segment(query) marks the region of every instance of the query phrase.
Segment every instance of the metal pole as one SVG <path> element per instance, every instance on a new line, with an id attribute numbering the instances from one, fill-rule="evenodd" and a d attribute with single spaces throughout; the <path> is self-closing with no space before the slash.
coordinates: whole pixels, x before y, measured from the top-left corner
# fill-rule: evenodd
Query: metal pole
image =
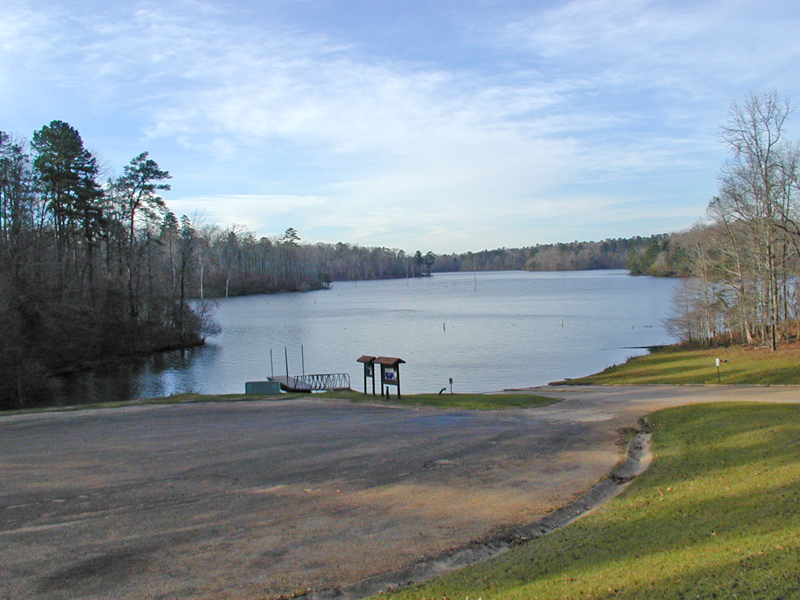
<path id="1" fill-rule="evenodd" d="M 286 370 L 287 382 L 288 382 L 289 375 L 288 356 L 288 350 L 286 346 L 285 349 L 285 366 Z"/>
<path id="2" fill-rule="evenodd" d="M 301 359 L 302 371 L 302 375 L 305 376 L 304 356 L 304 347 L 305 346 L 301 345 Z"/>
<path id="3" fill-rule="evenodd" d="M 271 376 L 274 380 L 274 369 L 273 356 L 273 352 L 271 348 L 270 351 L 270 358 L 271 372 Z"/>

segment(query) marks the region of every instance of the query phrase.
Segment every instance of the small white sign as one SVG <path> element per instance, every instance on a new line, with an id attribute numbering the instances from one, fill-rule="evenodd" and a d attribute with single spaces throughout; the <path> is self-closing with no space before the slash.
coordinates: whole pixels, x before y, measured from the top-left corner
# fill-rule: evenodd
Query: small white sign
<path id="1" fill-rule="evenodd" d="M 720 358 L 717 358 L 715 359 L 716 367 L 720 367 L 721 362 Z"/>

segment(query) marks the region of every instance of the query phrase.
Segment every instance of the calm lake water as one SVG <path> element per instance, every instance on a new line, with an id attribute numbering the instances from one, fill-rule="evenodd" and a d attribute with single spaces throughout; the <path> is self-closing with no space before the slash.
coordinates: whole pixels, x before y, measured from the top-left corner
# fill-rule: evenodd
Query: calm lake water
<path id="1" fill-rule="evenodd" d="M 362 354 L 400 357 L 407 362 L 400 368 L 403 393 L 439 392 L 452 377 L 454 392 L 484 392 L 534 385 L 590 374 L 644 352 L 650 346 L 674 343 L 662 324 L 669 315 L 672 293 L 677 280 L 629 276 L 626 271 L 536 272 L 502 272 L 437 274 L 430 278 L 361 282 L 338 282 L 325 291 L 233 298 L 220 301 L 216 317 L 224 332 L 208 341 L 207 346 L 187 351 L 165 353 L 152 358 L 62 379 L 54 391 L 57 404 L 171 395 L 180 392 L 243 393 L 244 383 L 286 373 L 286 355 L 291 375 L 318 373 L 350 373 L 352 387 L 363 390 L 363 369 L 356 361 Z"/>

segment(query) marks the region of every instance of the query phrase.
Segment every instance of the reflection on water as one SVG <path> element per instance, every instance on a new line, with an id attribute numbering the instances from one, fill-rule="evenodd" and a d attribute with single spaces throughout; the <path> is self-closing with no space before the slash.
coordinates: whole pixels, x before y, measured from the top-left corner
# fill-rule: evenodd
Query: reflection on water
<path id="1" fill-rule="evenodd" d="M 191 376 L 193 363 L 212 360 L 219 350 L 217 346 L 208 345 L 201 347 L 158 353 L 149 357 L 138 357 L 123 361 L 114 362 L 91 370 L 53 378 L 50 383 L 53 398 L 52 405 L 88 404 L 107 401 L 168 396 L 174 394 L 199 391 L 202 385 Z"/>
<path id="2" fill-rule="evenodd" d="M 300 373 L 349 373 L 353 388 L 363 389 L 363 372 L 356 359 L 363 354 L 397 356 L 407 361 L 400 370 L 403 393 L 438 392 L 453 377 L 455 392 L 488 391 L 539 384 L 592 373 L 646 351 L 645 347 L 673 343 L 662 324 L 668 314 L 676 280 L 629 276 L 624 270 L 556 273 L 501 272 L 487 273 L 449 273 L 421 279 L 335 283 L 330 290 L 222 299 L 216 316 L 224 331 L 202 348 L 165 353 L 63 378 L 53 385 L 56 404 L 161 396 L 190 391 L 204 393 L 242 393 L 246 381 L 262 380 L 271 374 Z"/>

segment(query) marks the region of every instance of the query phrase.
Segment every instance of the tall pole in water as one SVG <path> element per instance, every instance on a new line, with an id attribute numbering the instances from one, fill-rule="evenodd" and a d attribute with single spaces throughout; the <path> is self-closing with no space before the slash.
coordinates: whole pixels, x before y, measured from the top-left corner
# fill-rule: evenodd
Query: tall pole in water
<path id="1" fill-rule="evenodd" d="M 271 348 L 270 351 L 270 358 L 271 372 L 271 376 L 274 380 L 274 369 L 273 356 L 273 352 Z"/>
<path id="2" fill-rule="evenodd" d="M 301 345 L 301 361 L 302 375 L 305 376 L 304 356 L 304 347 L 305 346 Z"/>
<path id="3" fill-rule="evenodd" d="M 288 350 L 286 346 L 285 349 L 285 364 L 286 372 L 287 382 L 288 384 L 289 375 L 288 356 Z"/>

